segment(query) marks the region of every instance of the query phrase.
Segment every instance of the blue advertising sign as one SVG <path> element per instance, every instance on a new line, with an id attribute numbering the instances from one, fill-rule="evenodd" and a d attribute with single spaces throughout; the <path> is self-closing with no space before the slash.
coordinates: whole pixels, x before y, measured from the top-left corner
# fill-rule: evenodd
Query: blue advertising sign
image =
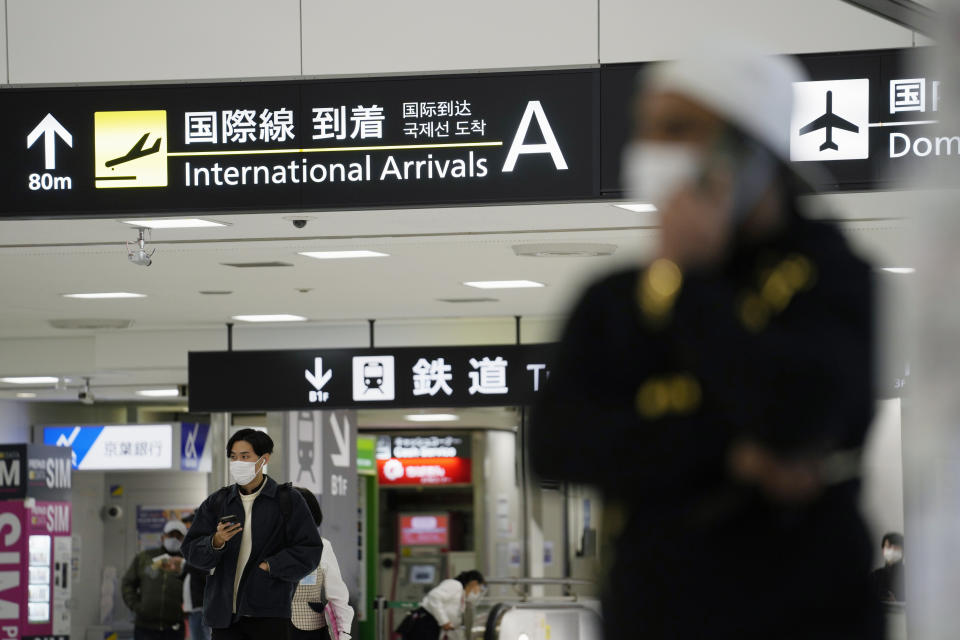
<path id="1" fill-rule="evenodd" d="M 112 425 L 43 427 L 43 444 L 53 446 L 72 448 L 72 467 L 76 470 L 113 470 L 168 469 L 172 467 L 172 425 Z"/>
<path id="2" fill-rule="evenodd" d="M 210 424 L 198 423 L 181 423 L 181 470 L 187 471 L 210 472 L 212 467 L 211 449 L 207 446 L 210 428 Z"/>

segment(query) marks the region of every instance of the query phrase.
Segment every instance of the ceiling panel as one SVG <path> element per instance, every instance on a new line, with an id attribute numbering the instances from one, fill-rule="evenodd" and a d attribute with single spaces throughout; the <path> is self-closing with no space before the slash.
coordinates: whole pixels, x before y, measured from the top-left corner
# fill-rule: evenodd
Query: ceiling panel
<path id="1" fill-rule="evenodd" d="M 236 314 L 291 313 L 306 316 L 311 322 L 297 325 L 237 325 L 234 335 L 237 348 L 366 345 L 366 319 L 378 319 L 378 344 L 399 344 L 513 340 L 512 317 L 524 316 L 524 340 L 552 339 L 572 301 L 586 283 L 606 271 L 635 264 L 652 253 L 657 239 L 656 214 L 632 214 L 602 202 L 527 206 L 310 213 L 307 227 L 298 231 L 280 214 L 212 216 L 231 224 L 224 228 L 180 231 L 155 231 L 150 244 L 158 248 L 151 268 L 129 264 L 123 242 L 133 238 L 133 229 L 114 220 L 0 221 L 0 339 L 16 348 L 0 357 L 4 374 L 39 373 L 40 365 L 59 375 L 93 375 L 97 385 L 117 387 L 112 397 L 133 397 L 133 385 L 185 382 L 187 350 L 225 348 L 224 323 Z M 816 199 L 817 215 L 839 218 L 854 247 L 880 266 L 912 266 L 909 214 L 915 197 L 907 192 L 832 195 Z M 612 256 L 589 258 L 536 258 L 515 256 L 514 245 L 538 243 L 607 243 L 618 247 Z M 132 319 L 132 328 L 110 331 L 53 329 L 50 319 Z M 299 250 L 374 249 L 390 255 L 384 258 L 320 261 L 298 255 Z M 465 280 L 531 279 L 548 285 L 540 289 L 485 291 L 464 287 Z M 147 294 L 147 298 L 105 301 L 64 299 L 63 293 L 125 291 Z M 281 261 L 293 266 L 264 269 L 236 269 L 222 263 Z M 491 297 L 494 301 L 451 305 L 442 298 Z M 200 290 L 231 290 L 230 295 L 202 296 Z M 76 394 L 49 392 L 64 401 Z"/>

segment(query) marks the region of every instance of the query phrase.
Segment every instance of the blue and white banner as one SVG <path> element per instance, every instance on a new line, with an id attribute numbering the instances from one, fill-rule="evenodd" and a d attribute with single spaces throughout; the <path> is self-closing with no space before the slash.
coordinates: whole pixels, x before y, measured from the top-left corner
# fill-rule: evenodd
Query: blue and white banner
<path id="1" fill-rule="evenodd" d="M 181 447 L 180 468 L 185 471 L 212 472 L 212 460 L 211 449 L 208 445 L 208 440 L 210 425 L 202 423 L 181 423 Z"/>
<path id="2" fill-rule="evenodd" d="M 171 469 L 173 456 L 172 425 L 71 426 L 43 428 L 43 443 L 48 445 L 72 448 L 72 465 L 74 470 L 116 470 Z"/>

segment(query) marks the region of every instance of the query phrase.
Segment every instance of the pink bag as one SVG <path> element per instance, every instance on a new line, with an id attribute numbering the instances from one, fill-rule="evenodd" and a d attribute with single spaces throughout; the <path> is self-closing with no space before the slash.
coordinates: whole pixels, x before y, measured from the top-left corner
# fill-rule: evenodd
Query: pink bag
<path id="1" fill-rule="evenodd" d="M 324 616 L 326 620 L 329 634 L 331 640 L 339 640 L 341 631 L 332 603 L 328 602 L 327 603 L 324 609 Z"/>

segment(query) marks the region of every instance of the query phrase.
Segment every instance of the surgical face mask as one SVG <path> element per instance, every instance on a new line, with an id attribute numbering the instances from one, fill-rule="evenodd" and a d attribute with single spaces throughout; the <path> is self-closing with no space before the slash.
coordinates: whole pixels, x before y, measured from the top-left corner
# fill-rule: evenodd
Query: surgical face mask
<path id="1" fill-rule="evenodd" d="M 631 143 L 624 151 L 622 180 L 627 197 L 637 202 L 648 202 L 662 210 L 672 197 L 681 190 L 696 185 L 714 172 L 733 172 L 734 180 L 731 207 L 734 223 L 740 222 L 744 216 L 753 209 L 769 187 L 776 173 L 777 161 L 762 145 L 732 133 L 722 135 L 714 146 L 705 152 L 683 143 L 641 142 Z"/>
<path id="2" fill-rule="evenodd" d="M 701 154 L 697 149 L 689 145 L 677 143 L 649 142 L 632 142 L 625 148 L 622 160 L 622 182 L 626 196 L 633 201 L 649 203 L 660 209 L 679 191 L 692 183 L 700 173 L 702 161 Z"/>
<path id="3" fill-rule="evenodd" d="M 178 553 L 181 548 L 182 541 L 172 537 L 168 538 L 164 538 L 162 542 L 163 546 L 165 550 L 171 553 Z"/>
<path id="4" fill-rule="evenodd" d="M 233 481 L 239 485 L 243 486 L 249 484 L 256 478 L 257 472 L 256 465 L 259 460 L 253 462 L 237 460 L 233 460 L 229 462 L 229 472 Z"/>
<path id="5" fill-rule="evenodd" d="M 903 556 L 902 550 L 896 549 L 891 547 L 883 548 L 883 555 L 884 559 L 887 564 L 893 564 L 898 562 L 902 560 Z"/>
<path id="6" fill-rule="evenodd" d="M 465 597 L 466 602 L 475 605 L 480 600 L 482 596 L 482 592 L 478 590 L 479 591 L 473 591 Z"/>

